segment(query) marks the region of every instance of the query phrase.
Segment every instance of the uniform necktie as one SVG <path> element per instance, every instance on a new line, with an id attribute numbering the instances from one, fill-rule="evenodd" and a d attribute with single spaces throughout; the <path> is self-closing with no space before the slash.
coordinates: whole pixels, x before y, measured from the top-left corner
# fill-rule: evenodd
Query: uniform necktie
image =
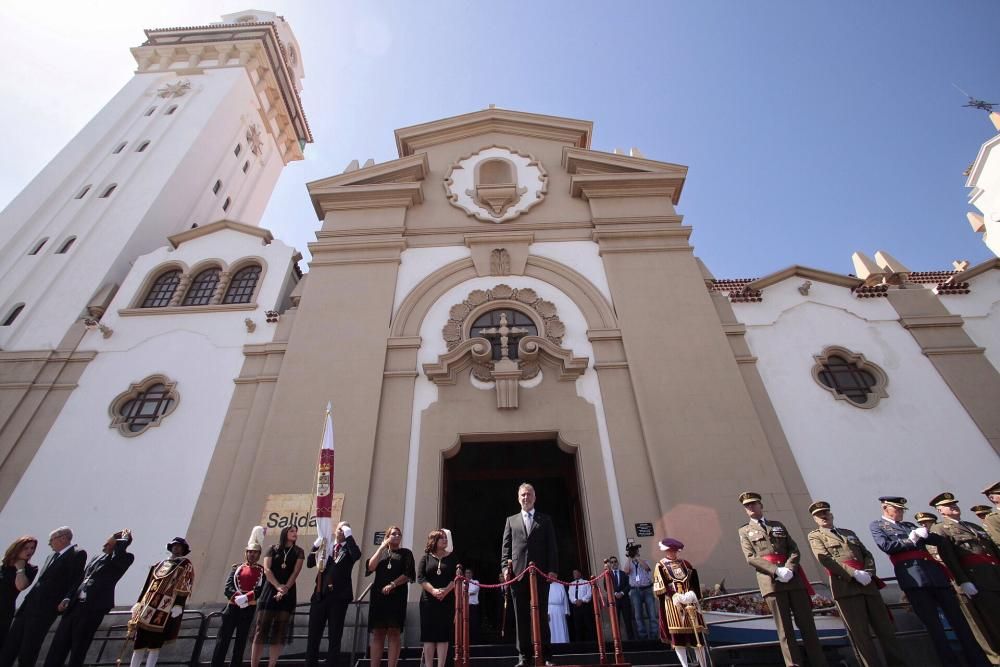
<path id="1" fill-rule="evenodd" d="M 334 548 L 333 555 L 333 557 L 335 561 L 338 559 L 341 547 L 341 543 L 337 543 Z"/>
<path id="2" fill-rule="evenodd" d="M 766 519 L 762 518 L 758 520 L 758 521 L 762 529 L 766 531 L 768 527 L 767 524 Z"/>

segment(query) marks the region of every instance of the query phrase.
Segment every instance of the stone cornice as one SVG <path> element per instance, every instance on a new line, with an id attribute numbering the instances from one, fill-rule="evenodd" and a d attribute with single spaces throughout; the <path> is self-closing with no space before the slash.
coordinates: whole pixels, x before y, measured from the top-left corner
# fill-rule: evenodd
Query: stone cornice
<path id="1" fill-rule="evenodd" d="M 394 183 L 359 185 L 346 185 L 311 189 L 310 194 L 317 216 L 322 220 L 328 212 L 358 209 L 409 207 L 423 202 L 421 183 Z"/>
<path id="2" fill-rule="evenodd" d="M 259 308 L 256 303 L 248 304 L 223 304 L 188 306 L 169 306 L 154 308 L 129 308 L 117 310 L 119 316 L 127 317 L 153 315 L 171 315 L 182 314 L 213 313 L 235 311 L 250 311 Z"/>
<path id="3" fill-rule="evenodd" d="M 230 229 L 248 235 L 260 237 L 266 246 L 274 240 L 271 232 L 267 229 L 229 220 L 221 220 L 169 236 L 168 240 L 174 248 L 179 247 L 182 243 L 226 229 Z"/>
<path id="4" fill-rule="evenodd" d="M 746 285 L 745 288 L 753 290 L 759 290 L 792 277 L 799 277 L 829 284 L 853 289 L 863 285 L 864 281 L 852 276 L 844 275 L 798 265 L 793 265 L 786 268 L 756 279 Z"/>
<path id="5" fill-rule="evenodd" d="M 283 53 L 283 48 L 274 25 L 270 23 L 245 24 L 223 24 L 193 28 L 175 28 L 145 31 L 147 39 L 144 44 L 131 50 L 138 66 L 137 72 L 174 72 L 180 75 L 200 72 L 205 70 L 233 67 L 244 67 L 254 87 L 261 110 L 269 110 L 260 117 L 277 142 L 284 163 L 303 159 L 302 147 L 313 140 L 303 108 Z"/>
<path id="6" fill-rule="evenodd" d="M 561 162 L 567 173 L 574 175 L 585 175 L 625 173 L 653 173 L 668 174 L 680 180 L 680 184 L 677 188 L 676 196 L 678 200 L 688 171 L 686 166 L 630 156 L 571 147 L 564 147 Z"/>
<path id="7" fill-rule="evenodd" d="M 349 208 L 369 208 L 374 206 L 345 206 L 346 202 L 354 200 L 361 202 L 376 201 L 379 197 L 378 193 L 390 200 L 398 200 L 401 196 L 411 198 L 410 203 L 406 206 L 422 202 L 422 193 L 419 182 L 424 180 L 429 171 L 429 166 L 426 154 L 421 154 L 346 172 L 307 183 L 307 189 L 318 217 L 322 219 L 327 211 Z"/>
<path id="8" fill-rule="evenodd" d="M 561 142 L 581 148 L 589 148 L 593 126 L 591 122 L 560 117 L 492 108 L 399 129 L 395 131 L 398 153 L 401 158 L 435 145 L 493 132 L 538 138 Z"/>
<path id="9" fill-rule="evenodd" d="M 571 176 L 571 195 L 587 200 L 599 198 L 620 197 L 668 197 L 676 205 L 679 201 L 680 194 L 685 178 L 676 174 L 662 173 L 632 172 L 630 173 L 595 174 L 578 174 Z"/>

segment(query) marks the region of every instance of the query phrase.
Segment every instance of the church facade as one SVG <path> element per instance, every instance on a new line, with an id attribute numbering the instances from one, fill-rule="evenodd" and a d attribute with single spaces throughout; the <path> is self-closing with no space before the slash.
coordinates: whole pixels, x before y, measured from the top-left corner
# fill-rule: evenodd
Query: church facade
<path id="1" fill-rule="evenodd" d="M 859 531 L 878 514 L 877 495 L 906 494 L 915 509 L 945 488 L 971 506 L 1000 469 L 1000 322 L 1000 261 L 939 271 L 911 271 L 891 255 L 855 253 L 855 276 L 794 266 L 757 279 L 716 279 L 696 256 L 679 206 L 688 168 L 639 155 L 595 151 L 588 121 L 492 108 L 395 130 L 398 159 L 349 169 L 306 186 L 320 223 L 306 274 L 297 272 L 298 254 L 258 225 L 280 165 L 299 157 L 309 132 L 295 94 L 303 72 L 289 28 L 278 16 L 235 13 L 214 26 L 147 32 L 157 59 L 140 46 L 132 116 L 163 90 L 185 90 L 177 99 L 206 105 L 194 127 L 226 111 L 231 130 L 223 144 L 190 157 L 204 172 L 151 222 L 140 222 L 130 245 L 107 248 L 97 228 L 76 233 L 79 249 L 94 247 L 93 258 L 32 252 L 49 206 L 10 205 L 2 222 L 17 233 L 0 249 L 0 271 L 31 273 L 31 261 L 60 261 L 91 277 L 57 305 L 58 285 L 36 296 L 15 280 L 2 282 L 0 342 L 0 535 L 7 539 L 69 523 L 85 548 L 125 525 L 135 528 L 138 561 L 151 563 L 174 534 L 187 536 L 201 580 L 194 598 L 216 602 L 221 579 L 276 496 L 311 493 L 326 404 L 331 403 L 336 435 L 335 490 L 366 554 L 389 525 L 400 525 L 407 546 L 420 550 L 430 529 L 451 527 L 459 555 L 488 582 L 496 576 L 503 518 L 517 510 L 515 493 L 522 480 L 535 484 L 539 508 L 553 516 L 559 533 L 560 569 L 596 572 L 631 539 L 651 558 L 662 535 L 678 536 L 706 582 L 752 583 L 735 532 L 745 520 L 738 493 L 755 490 L 801 544 L 812 523 L 806 507 L 815 499 L 831 501 L 839 523 Z M 232 139 L 270 170 L 268 178 L 244 185 L 243 208 L 220 211 L 220 192 L 244 171 Z M 43 175 L 25 192 L 51 202 L 57 181 Z M 242 112 L 218 100 L 218 86 L 245 94 Z M 143 580 L 137 571 L 119 588 L 121 604 Z M 165 189 L 176 178 L 172 170 L 146 182 Z M 94 146 L 116 148 L 108 128 Z M 198 35 L 202 49 L 177 46 Z M 82 214 L 69 211 L 64 226 L 76 225 Z M 51 335 L 40 336 L 43 312 Z"/>

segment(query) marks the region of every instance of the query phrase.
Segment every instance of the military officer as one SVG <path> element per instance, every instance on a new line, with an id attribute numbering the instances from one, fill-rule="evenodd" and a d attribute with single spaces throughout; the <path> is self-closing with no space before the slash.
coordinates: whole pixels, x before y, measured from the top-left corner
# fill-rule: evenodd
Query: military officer
<path id="1" fill-rule="evenodd" d="M 982 518 L 984 528 L 996 546 L 1000 547 L 1000 481 L 985 488 L 983 492 L 995 507 L 989 514 Z"/>
<path id="2" fill-rule="evenodd" d="M 974 513 L 980 521 L 983 521 L 987 515 L 991 513 L 995 509 L 988 505 L 975 505 L 970 507 L 970 511 Z"/>
<path id="3" fill-rule="evenodd" d="M 799 629 L 811 667 L 826 667 L 826 662 L 815 626 L 811 602 L 812 589 L 799 566 L 800 552 L 786 527 L 778 521 L 764 518 L 762 498 L 759 493 L 745 492 L 738 497 L 749 519 L 749 523 L 739 529 L 740 542 L 747 563 L 755 569 L 759 589 L 773 616 L 782 653 L 786 667 L 802 664 L 801 652 L 796 642 L 792 618 Z"/>
<path id="4" fill-rule="evenodd" d="M 964 595 L 969 598 L 970 604 L 978 613 L 976 617 L 982 632 L 994 653 L 1000 653 L 1000 553 L 982 528 L 970 522 L 962 521 L 957 499 L 949 492 L 942 492 L 930 500 L 931 506 L 936 507 L 942 518 L 940 522 L 931 527 L 931 533 L 939 535 L 951 543 L 952 548 L 940 552 L 945 563 L 954 576 Z"/>
<path id="5" fill-rule="evenodd" d="M 877 578 L 874 557 L 853 531 L 835 526 L 830 504 L 824 501 L 816 501 L 808 508 L 818 527 L 807 535 L 813 553 L 829 575 L 832 595 L 863 667 L 880 667 L 885 664 L 894 667 L 905 667 L 907 663 L 902 648 L 896 636 L 890 615 L 879 591 L 885 584 Z M 886 661 L 882 660 L 871 637 L 873 631 L 881 642 Z"/>
<path id="6" fill-rule="evenodd" d="M 887 554 L 892 562 L 899 587 L 904 592 L 914 611 L 926 628 L 940 662 L 945 665 L 961 664 L 957 656 L 951 648 L 938 612 L 942 611 L 960 642 L 967 661 L 974 665 L 988 665 L 987 661 L 961 611 L 958 599 L 952 589 L 947 572 L 928 552 L 926 546 L 931 544 L 941 550 L 950 550 L 949 541 L 923 527 L 902 520 L 906 509 L 906 497 L 883 496 L 879 498 L 882 508 L 882 517 L 870 523 L 870 531 L 878 547 Z"/>

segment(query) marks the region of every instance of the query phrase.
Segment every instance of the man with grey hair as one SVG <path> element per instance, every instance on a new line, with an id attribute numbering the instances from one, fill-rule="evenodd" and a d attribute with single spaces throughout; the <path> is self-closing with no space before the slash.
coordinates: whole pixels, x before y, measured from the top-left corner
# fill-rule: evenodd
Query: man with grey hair
<path id="1" fill-rule="evenodd" d="M 66 610 L 73 594 L 81 583 L 87 552 L 77 549 L 72 543 L 73 536 L 71 528 L 63 526 L 51 532 L 48 543 L 52 551 L 15 616 L 8 635 L 0 653 L 0 667 L 12 667 L 15 663 L 22 667 L 27 667 L 35 665 L 46 635 L 59 614 Z"/>

